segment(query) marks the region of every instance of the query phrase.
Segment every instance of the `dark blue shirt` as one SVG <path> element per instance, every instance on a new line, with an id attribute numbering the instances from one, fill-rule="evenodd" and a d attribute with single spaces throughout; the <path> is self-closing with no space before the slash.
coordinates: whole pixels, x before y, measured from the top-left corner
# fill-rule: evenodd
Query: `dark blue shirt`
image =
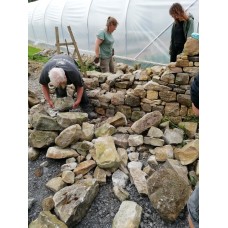
<path id="1" fill-rule="evenodd" d="M 50 81 L 50 79 L 48 75 L 49 72 L 52 68 L 57 67 L 62 68 L 65 72 L 65 74 L 67 78 L 67 84 L 74 84 L 75 88 L 80 87 L 81 87 L 84 85 L 83 80 L 78 69 L 78 68 L 75 63 L 74 59 L 69 56 L 62 54 L 54 56 L 44 65 L 44 66 L 41 73 L 39 81 L 39 83 L 43 85 L 47 85 Z"/>

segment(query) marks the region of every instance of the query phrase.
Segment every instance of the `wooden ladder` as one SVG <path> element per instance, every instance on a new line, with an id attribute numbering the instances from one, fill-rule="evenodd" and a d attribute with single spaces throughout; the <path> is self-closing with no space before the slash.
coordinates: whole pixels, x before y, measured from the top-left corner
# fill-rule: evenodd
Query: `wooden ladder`
<path id="1" fill-rule="evenodd" d="M 75 58 L 75 54 L 77 54 L 81 67 L 82 70 L 84 74 L 84 77 L 88 77 L 86 72 L 86 68 L 84 64 L 83 63 L 78 47 L 75 39 L 70 26 L 67 26 L 72 42 L 67 42 L 65 38 L 65 42 L 61 43 L 60 44 L 59 38 L 59 34 L 58 27 L 55 27 L 56 43 L 55 45 L 57 49 L 57 53 L 60 54 L 60 46 L 66 46 L 68 51 L 68 45 L 73 45 L 74 47 L 74 49 L 73 56 L 71 57 Z M 69 56 L 69 51 L 68 54 Z"/>

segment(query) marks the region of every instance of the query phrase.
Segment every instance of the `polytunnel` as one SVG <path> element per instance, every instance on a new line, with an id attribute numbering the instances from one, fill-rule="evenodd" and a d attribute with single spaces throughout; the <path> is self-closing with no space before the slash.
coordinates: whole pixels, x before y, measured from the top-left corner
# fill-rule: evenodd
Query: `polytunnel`
<path id="1" fill-rule="evenodd" d="M 55 27 L 58 27 L 60 42 L 71 41 L 71 38 L 67 26 L 70 26 L 78 46 L 80 52 L 94 55 L 95 41 L 97 32 L 101 29 L 105 27 L 108 16 L 115 17 L 119 24 L 113 34 L 115 41 L 114 45 L 115 53 L 115 57 L 124 61 L 130 61 L 153 64 L 167 64 L 169 61 L 169 46 L 171 34 L 171 28 L 173 20 L 169 13 L 169 9 L 172 4 L 176 2 L 171 0 L 41 0 L 28 3 L 28 42 L 31 44 L 44 47 L 54 47 L 56 42 L 55 31 Z M 187 12 L 190 12 L 194 17 L 194 32 L 199 32 L 199 0 L 181 0 L 181 4 Z"/>

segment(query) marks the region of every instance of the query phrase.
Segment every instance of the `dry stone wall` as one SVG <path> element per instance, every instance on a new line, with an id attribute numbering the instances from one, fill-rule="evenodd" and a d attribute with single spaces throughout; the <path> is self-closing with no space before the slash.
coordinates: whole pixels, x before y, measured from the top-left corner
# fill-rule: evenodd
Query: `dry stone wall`
<path id="1" fill-rule="evenodd" d="M 102 73 L 95 71 L 87 71 L 87 76 L 84 80 L 88 95 L 98 114 L 109 117 L 114 115 L 118 112 L 122 112 L 128 120 L 135 121 L 139 119 L 147 113 L 157 110 L 161 112 L 166 117 L 175 123 L 181 122 L 185 117 L 194 115 L 191 108 L 190 87 L 194 77 L 199 71 L 199 56 L 188 56 L 183 53 L 178 56 L 177 61 L 165 66 L 155 66 L 144 69 L 135 69 L 125 64 L 119 63 L 116 64 L 116 74 L 106 73 Z"/>

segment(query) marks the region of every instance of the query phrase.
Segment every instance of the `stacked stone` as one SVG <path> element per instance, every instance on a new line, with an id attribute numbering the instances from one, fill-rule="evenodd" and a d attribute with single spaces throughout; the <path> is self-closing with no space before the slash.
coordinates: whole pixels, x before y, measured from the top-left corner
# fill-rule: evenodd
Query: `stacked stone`
<path id="1" fill-rule="evenodd" d="M 114 116 L 116 112 L 121 112 L 126 116 L 128 120 L 136 121 L 147 113 L 157 110 L 161 112 L 165 116 L 167 116 L 175 123 L 181 122 L 186 115 L 193 115 L 191 108 L 190 91 L 190 86 L 193 79 L 199 70 L 199 62 L 195 61 L 189 61 L 187 56 L 183 55 L 176 63 L 171 63 L 167 66 L 155 66 L 148 68 L 134 71 L 125 64 L 117 64 L 117 70 L 116 74 L 104 73 L 93 71 L 87 71 L 88 78 L 84 78 L 85 84 L 88 90 L 88 95 L 95 107 L 95 111 L 100 115 L 109 117 Z M 197 58 L 192 60 L 198 60 Z"/>

